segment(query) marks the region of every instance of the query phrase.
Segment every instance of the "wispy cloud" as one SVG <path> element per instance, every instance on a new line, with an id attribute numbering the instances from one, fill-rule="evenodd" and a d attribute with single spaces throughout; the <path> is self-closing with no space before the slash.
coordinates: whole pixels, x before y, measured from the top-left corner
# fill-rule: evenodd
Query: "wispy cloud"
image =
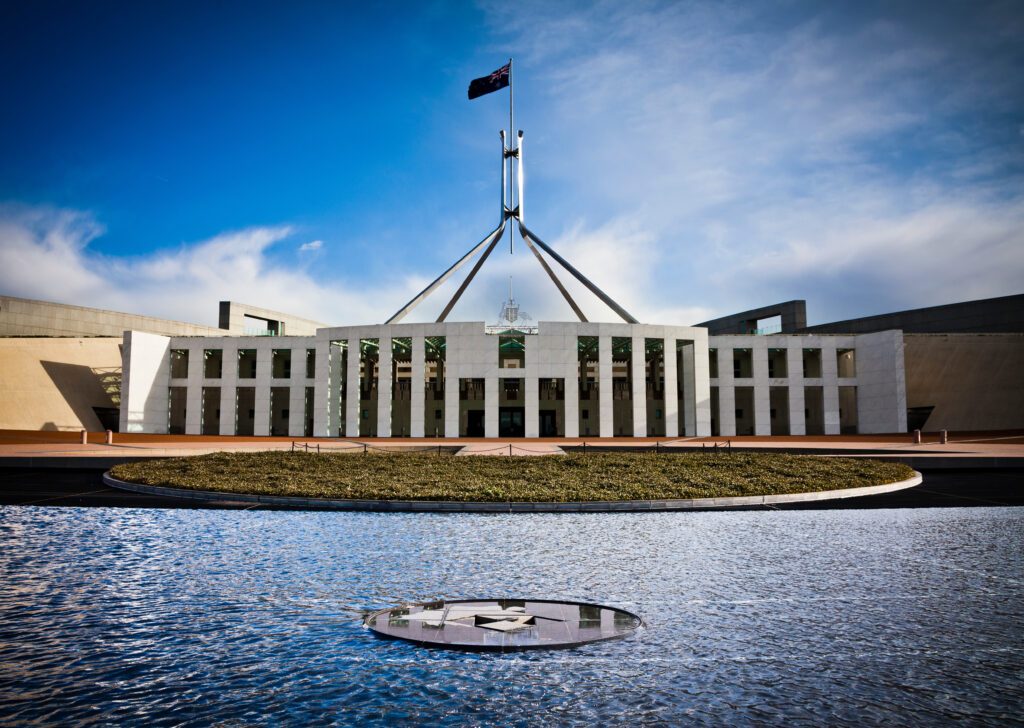
<path id="1" fill-rule="evenodd" d="M 302 253 L 316 252 L 323 248 L 323 240 L 314 240 L 309 242 L 304 243 L 299 246 L 299 252 Z"/>
<path id="2" fill-rule="evenodd" d="M 534 228 L 560 245 L 608 231 L 631 230 L 617 245 L 620 268 L 609 267 L 610 280 L 639 278 L 637 307 L 694 308 L 724 313 L 787 298 L 807 297 L 813 318 L 845 317 L 878 312 L 880 306 L 909 307 L 1020 291 L 1024 273 L 1024 220 L 1024 153 L 1015 130 L 1024 111 L 1019 16 L 1003 4 L 947 7 L 947 12 L 893 6 L 885 14 L 796 2 L 783 7 L 740 3 L 595 3 L 580 7 L 537 2 L 511 10 L 501 2 L 486 6 L 511 47 L 524 48 L 519 98 L 541 98 L 524 116 L 535 120 L 530 148 L 532 190 L 542 190 L 542 200 L 531 204 Z M 636 239 L 645 240 L 646 273 L 631 259 Z M 549 200 L 569 200 L 576 217 L 569 227 L 560 217 L 567 205 L 550 205 Z"/>
<path id="3" fill-rule="evenodd" d="M 232 300 L 253 303 L 330 323 L 376 323 L 390 303 L 408 296 L 422 281 L 415 277 L 369 295 L 366 289 L 341 280 L 323 284 L 297 265 L 290 267 L 267 258 L 272 247 L 288 239 L 294 231 L 288 226 L 250 228 L 223 234 L 203 241 L 132 258 L 118 258 L 101 255 L 90 248 L 90 243 L 103 233 L 103 226 L 87 213 L 50 208 L 0 205 L 0 290 L 7 294 L 215 325 L 218 300 Z"/>

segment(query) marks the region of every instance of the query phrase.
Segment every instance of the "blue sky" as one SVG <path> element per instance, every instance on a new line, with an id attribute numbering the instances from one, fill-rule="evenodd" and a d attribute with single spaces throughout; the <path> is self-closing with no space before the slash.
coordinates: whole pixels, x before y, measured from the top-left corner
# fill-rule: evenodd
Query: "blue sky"
<path id="1" fill-rule="evenodd" d="M 497 223 L 498 129 L 508 124 L 506 91 L 467 102 L 467 82 L 516 56 L 517 125 L 526 131 L 528 225 L 643 321 L 682 324 L 790 298 L 807 298 L 812 322 L 1024 291 L 1024 7 L 1019 3 L 786 3 L 416 3 L 400 6 L 329 3 L 5 3 L 0 9 L 0 246 L 0 292 L 214 324 L 221 298 L 258 304 L 337 324 L 381 322 Z M 451 318 L 476 321 L 495 318 L 511 274 L 523 309 L 546 321 L 572 317 L 521 244 L 514 255 L 495 255 Z M 592 319 L 614 320 L 614 314 L 574 289 Z M 446 300 L 443 290 L 411 320 L 431 320 Z"/>

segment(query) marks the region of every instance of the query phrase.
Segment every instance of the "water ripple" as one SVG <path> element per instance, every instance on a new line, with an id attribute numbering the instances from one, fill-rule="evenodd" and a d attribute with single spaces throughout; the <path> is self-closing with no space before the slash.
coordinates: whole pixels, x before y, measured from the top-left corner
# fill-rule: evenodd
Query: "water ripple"
<path id="1" fill-rule="evenodd" d="M 996 725 L 1019 720 L 1022 699 L 1024 598 L 1024 510 L 987 508 L 868 511 L 800 511 L 751 513 L 466 515 L 261 512 L 0 507 L 0 724 L 305 725 L 426 723 L 439 725 L 656 724 L 941 724 L 957 721 Z M 360 625 L 365 612 L 403 601 L 502 595 L 602 602 L 640 613 L 648 624 L 631 638 L 560 652 L 497 655 L 439 652 L 375 638 Z"/>

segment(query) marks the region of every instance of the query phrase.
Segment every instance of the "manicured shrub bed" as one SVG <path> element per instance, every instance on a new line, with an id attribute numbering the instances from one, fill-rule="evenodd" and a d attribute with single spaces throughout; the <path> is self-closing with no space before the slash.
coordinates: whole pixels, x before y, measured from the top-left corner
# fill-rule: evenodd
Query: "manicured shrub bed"
<path id="1" fill-rule="evenodd" d="M 706 498 L 810 492 L 876 485 L 906 480 L 914 474 L 906 465 L 863 459 L 760 453 L 710 454 L 642 453 L 596 453 L 530 457 L 456 456 L 444 454 L 322 454 L 279 452 L 251 453 L 223 453 L 122 464 L 111 469 L 114 478 L 149 485 L 239 493 L 344 499 L 406 500 L 438 500 L 476 502 L 562 502 Z"/>

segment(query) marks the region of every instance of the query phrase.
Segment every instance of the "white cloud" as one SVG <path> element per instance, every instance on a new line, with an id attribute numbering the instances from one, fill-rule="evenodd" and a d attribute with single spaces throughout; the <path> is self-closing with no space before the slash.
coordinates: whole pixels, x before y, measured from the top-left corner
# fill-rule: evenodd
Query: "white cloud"
<path id="1" fill-rule="evenodd" d="M 314 240 L 303 244 L 299 246 L 299 253 L 320 251 L 323 247 L 323 240 Z"/>
<path id="2" fill-rule="evenodd" d="M 392 303 L 409 297 L 422 282 L 415 277 L 372 292 L 344 281 L 319 282 L 300 267 L 289 267 L 268 261 L 267 250 L 293 233 L 289 226 L 251 228 L 224 234 L 199 242 L 132 258 L 112 258 L 96 253 L 88 246 L 104 229 L 92 216 L 82 212 L 11 205 L 0 207 L 0 290 L 7 294 L 215 325 L 220 299 L 251 303 L 333 324 L 377 323 L 386 318 Z"/>

